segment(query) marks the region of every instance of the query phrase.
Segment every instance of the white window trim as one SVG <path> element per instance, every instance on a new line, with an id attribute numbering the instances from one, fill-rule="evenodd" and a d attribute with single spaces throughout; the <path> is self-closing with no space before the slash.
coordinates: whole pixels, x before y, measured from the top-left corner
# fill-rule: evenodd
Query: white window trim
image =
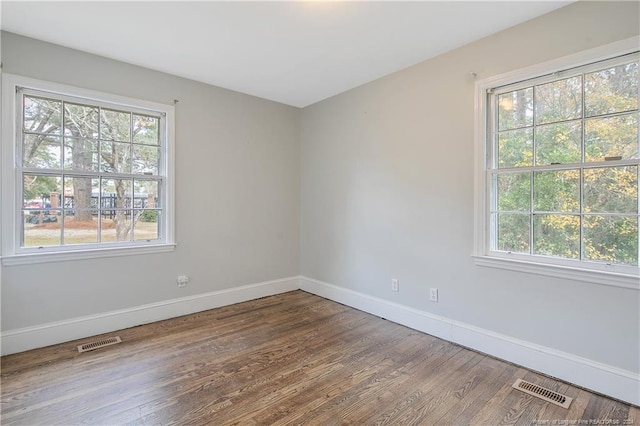
<path id="1" fill-rule="evenodd" d="M 587 269 L 582 262 L 566 262 L 554 260 L 544 264 L 544 257 L 536 256 L 529 256 L 525 259 L 490 253 L 489 246 L 488 212 L 489 196 L 486 180 L 487 151 L 487 90 L 497 87 L 531 79 L 566 69 L 584 65 L 637 51 L 640 45 L 640 37 L 637 36 L 557 59 L 477 81 L 475 85 L 475 139 L 474 154 L 475 158 L 474 201 L 474 255 L 475 265 L 587 282 L 597 284 L 640 290 L 640 268 L 626 267 L 622 272 L 603 264 L 599 269 Z"/>
<path id="2" fill-rule="evenodd" d="M 11 74 L 2 73 L 2 137 L 0 161 L 1 168 L 0 181 L 0 245 L 0 258 L 3 266 L 119 256 L 167 252 L 175 249 L 174 166 L 175 110 L 174 106 L 105 93 Z M 166 114 L 166 153 L 163 166 L 165 171 L 166 183 L 162 201 L 165 208 L 163 229 L 166 236 L 164 241 L 139 242 L 116 247 L 102 247 L 98 245 L 54 248 L 45 252 L 20 253 L 17 229 L 16 186 L 21 177 L 15 165 L 17 149 L 16 140 L 18 125 L 16 118 L 17 87 L 24 87 L 97 101 L 113 103 L 131 107 L 153 110 Z"/>

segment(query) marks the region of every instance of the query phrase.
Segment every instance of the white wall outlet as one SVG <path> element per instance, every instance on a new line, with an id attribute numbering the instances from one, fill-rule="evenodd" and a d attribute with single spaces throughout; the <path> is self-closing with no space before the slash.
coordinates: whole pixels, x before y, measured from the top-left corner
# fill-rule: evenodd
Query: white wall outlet
<path id="1" fill-rule="evenodd" d="M 179 275 L 177 279 L 177 286 L 180 287 L 185 287 L 189 281 L 189 277 L 185 275 Z"/>
<path id="2" fill-rule="evenodd" d="M 430 288 L 430 300 L 433 302 L 438 302 L 438 288 Z"/>
<path id="3" fill-rule="evenodd" d="M 391 287 L 392 291 L 397 292 L 399 291 L 399 280 L 397 279 L 392 279 L 391 282 Z"/>

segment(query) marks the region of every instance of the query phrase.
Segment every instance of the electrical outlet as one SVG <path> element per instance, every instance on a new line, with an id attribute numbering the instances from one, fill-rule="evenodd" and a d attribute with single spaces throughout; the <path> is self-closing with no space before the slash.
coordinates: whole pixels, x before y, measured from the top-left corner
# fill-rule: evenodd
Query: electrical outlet
<path id="1" fill-rule="evenodd" d="M 177 279 L 177 286 L 180 287 L 185 287 L 189 281 L 189 277 L 185 275 L 179 275 Z"/>
<path id="2" fill-rule="evenodd" d="M 438 288 L 430 288 L 430 300 L 433 302 L 438 302 Z"/>
<path id="3" fill-rule="evenodd" d="M 392 279 L 391 282 L 391 287 L 392 291 L 397 292 L 399 291 L 399 280 L 397 279 Z"/>

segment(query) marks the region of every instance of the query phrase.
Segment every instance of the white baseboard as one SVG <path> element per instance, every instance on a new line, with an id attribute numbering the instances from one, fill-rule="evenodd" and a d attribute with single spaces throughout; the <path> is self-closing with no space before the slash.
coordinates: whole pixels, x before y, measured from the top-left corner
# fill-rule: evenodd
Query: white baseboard
<path id="1" fill-rule="evenodd" d="M 3 332 L 0 336 L 1 354 L 5 355 L 114 331 L 139 325 L 300 289 L 429 334 L 554 377 L 635 405 L 640 407 L 640 375 L 636 373 L 477 327 L 306 277 L 290 277 L 218 291 L 88 316 Z"/>
<path id="2" fill-rule="evenodd" d="M 0 336 L 0 345 L 2 355 L 10 354 L 118 330 L 152 322 L 180 316 L 198 312 L 299 289 L 299 277 L 290 277 L 277 280 L 269 281 L 192 296 L 175 299 L 114 311 L 89 316 L 81 317 L 3 332 Z"/>
<path id="3" fill-rule="evenodd" d="M 306 277 L 300 277 L 300 289 L 395 322 L 426 333 L 548 375 L 638 406 L 640 402 L 640 374 L 625 370 L 547 347 L 525 341 L 419 310 Z"/>

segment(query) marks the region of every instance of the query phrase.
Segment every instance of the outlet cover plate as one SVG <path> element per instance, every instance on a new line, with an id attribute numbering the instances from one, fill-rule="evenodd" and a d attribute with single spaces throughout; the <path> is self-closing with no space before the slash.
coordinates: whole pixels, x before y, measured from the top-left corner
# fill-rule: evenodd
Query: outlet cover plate
<path id="1" fill-rule="evenodd" d="M 430 300 L 433 302 L 438 302 L 438 289 L 436 288 L 430 288 Z"/>

